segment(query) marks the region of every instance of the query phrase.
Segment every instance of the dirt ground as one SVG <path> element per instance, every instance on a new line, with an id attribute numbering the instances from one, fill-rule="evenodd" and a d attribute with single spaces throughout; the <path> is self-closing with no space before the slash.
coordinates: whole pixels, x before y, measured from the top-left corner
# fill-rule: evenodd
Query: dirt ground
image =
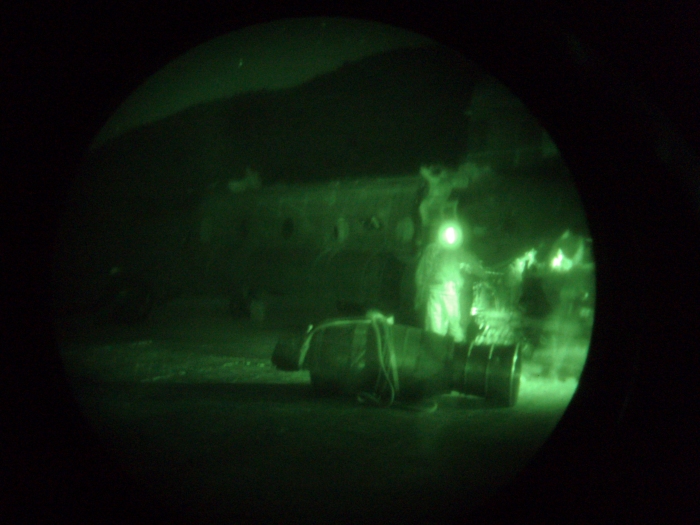
<path id="1" fill-rule="evenodd" d="M 231 318 L 226 301 L 205 298 L 175 301 L 156 309 L 147 323 L 135 328 L 105 326 L 85 319 L 59 325 L 64 362 L 82 410 L 116 461 L 153 503 L 152 516 L 173 515 L 200 523 L 255 521 L 304 523 L 397 522 L 407 519 L 434 522 L 463 509 L 465 513 L 511 481 L 544 443 L 565 410 L 578 384 L 574 378 L 561 379 L 541 376 L 542 366 L 534 362 L 524 362 L 519 400 L 514 408 L 491 409 L 479 398 L 449 392 L 418 406 L 401 406 L 387 409 L 361 405 L 355 399 L 317 397 L 311 389 L 308 372 L 281 372 L 269 362 L 275 343 L 290 332 Z"/>

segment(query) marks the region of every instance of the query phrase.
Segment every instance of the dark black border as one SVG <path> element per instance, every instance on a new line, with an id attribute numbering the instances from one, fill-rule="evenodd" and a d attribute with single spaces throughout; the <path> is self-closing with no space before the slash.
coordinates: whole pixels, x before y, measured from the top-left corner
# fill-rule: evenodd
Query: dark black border
<path id="1" fill-rule="evenodd" d="M 74 3 L 69 7 L 54 7 L 48 2 L 28 3 L 8 12 L 4 66 L 10 95 L 4 100 L 3 139 L 14 162 L 3 193 L 6 226 L 5 312 L 9 327 L 4 343 L 2 389 L 7 392 L 1 411 L 9 486 L 0 500 L 10 521 L 139 522 L 149 519 L 148 504 L 111 465 L 72 401 L 51 333 L 50 266 L 53 239 L 72 176 L 91 140 L 115 108 L 148 76 L 191 47 L 239 27 L 287 16 L 340 15 L 377 20 L 420 32 L 463 52 L 502 80 L 523 100 L 554 137 L 574 175 L 590 219 L 598 267 L 598 305 L 590 357 L 575 399 L 549 442 L 521 477 L 498 498 L 470 517 L 477 522 L 683 522 L 695 506 L 693 449 L 698 437 L 692 423 L 696 404 L 699 242 L 697 162 L 690 152 L 697 146 L 697 107 L 688 96 L 698 79 L 685 71 L 696 56 L 682 44 L 697 30 L 679 13 L 630 6 L 594 9 L 545 2 L 519 7 L 501 3 L 423 2 L 352 3 L 351 8 L 292 4 L 280 7 L 266 1 L 221 7 L 203 2 L 125 5 L 119 2 Z M 463 521 L 458 502 L 446 502 L 444 520 Z M 113 507 L 125 495 L 134 507 Z"/>

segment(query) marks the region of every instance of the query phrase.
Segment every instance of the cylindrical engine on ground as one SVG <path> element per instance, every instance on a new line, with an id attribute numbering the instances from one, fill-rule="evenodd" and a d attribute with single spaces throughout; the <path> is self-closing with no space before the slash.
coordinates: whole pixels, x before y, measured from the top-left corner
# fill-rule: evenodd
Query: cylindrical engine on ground
<path id="1" fill-rule="evenodd" d="M 518 345 L 478 345 L 455 344 L 451 336 L 444 336 L 407 326 L 390 324 L 383 316 L 367 319 L 339 319 L 328 321 L 310 331 L 302 342 L 277 344 L 273 356 L 273 363 L 281 370 L 309 369 L 312 385 L 319 393 L 366 396 L 381 404 L 390 405 L 396 400 L 412 401 L 454 391 L 482 397 L 496 406 L 511 407 L 517 402 L 520 378 L 520 358 Z"/>

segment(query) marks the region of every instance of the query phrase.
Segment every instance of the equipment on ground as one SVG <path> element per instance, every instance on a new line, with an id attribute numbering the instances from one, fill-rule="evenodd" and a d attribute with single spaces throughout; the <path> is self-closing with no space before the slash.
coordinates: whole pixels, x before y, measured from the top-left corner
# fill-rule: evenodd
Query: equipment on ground
<path id="1" fill-rule="evenodd" d="M 519 345 L 483 345 L 455 343 L 451 336 L 443 336 L 413 327 L 393 324 L 387 317 L 378 313 L 362 318 L 349 318 L 329 320 L 309 329 L 303 337 L 295 341 L 278 343 L 273 354 L 272 361 L 278 369 L 290 371 L 309 369 L 312 385 L 316 391 L 323 394 L 353 395 L 362 401 L 390 407 L 395 401 L 415 402 L 421 399 L 455 391 L 484 398 L 493 406 L 511 407 L 516 404 L 519 390 L 521 367 Z"/>

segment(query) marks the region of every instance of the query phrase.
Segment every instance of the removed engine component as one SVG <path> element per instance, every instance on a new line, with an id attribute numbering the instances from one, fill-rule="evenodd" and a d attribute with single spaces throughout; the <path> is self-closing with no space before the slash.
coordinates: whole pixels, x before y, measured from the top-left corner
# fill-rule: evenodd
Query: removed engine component
<path id="1" fill-rule="evenodd" d="M 393 324 L 385 317 L 379 314 L 363 318 L 351 318 L 330 320 L 308 330 L 305 336 L 293 341 L 277 343 L 271 361 L 281 371 L 309 370 L 313 389 L 322 394 L 355 395 L 362 401 L 371 401 L 383 406 L 391 406 L 396 400 L 413 402 L 421 399 L 454 391 L 485 398 L 492 406 L 511 407 L 516 404 L 519 390 L 521 367 L 519 345 L 491 345 L 458 344 L 449 336 L 443 336 L 413 327 Z"/>

